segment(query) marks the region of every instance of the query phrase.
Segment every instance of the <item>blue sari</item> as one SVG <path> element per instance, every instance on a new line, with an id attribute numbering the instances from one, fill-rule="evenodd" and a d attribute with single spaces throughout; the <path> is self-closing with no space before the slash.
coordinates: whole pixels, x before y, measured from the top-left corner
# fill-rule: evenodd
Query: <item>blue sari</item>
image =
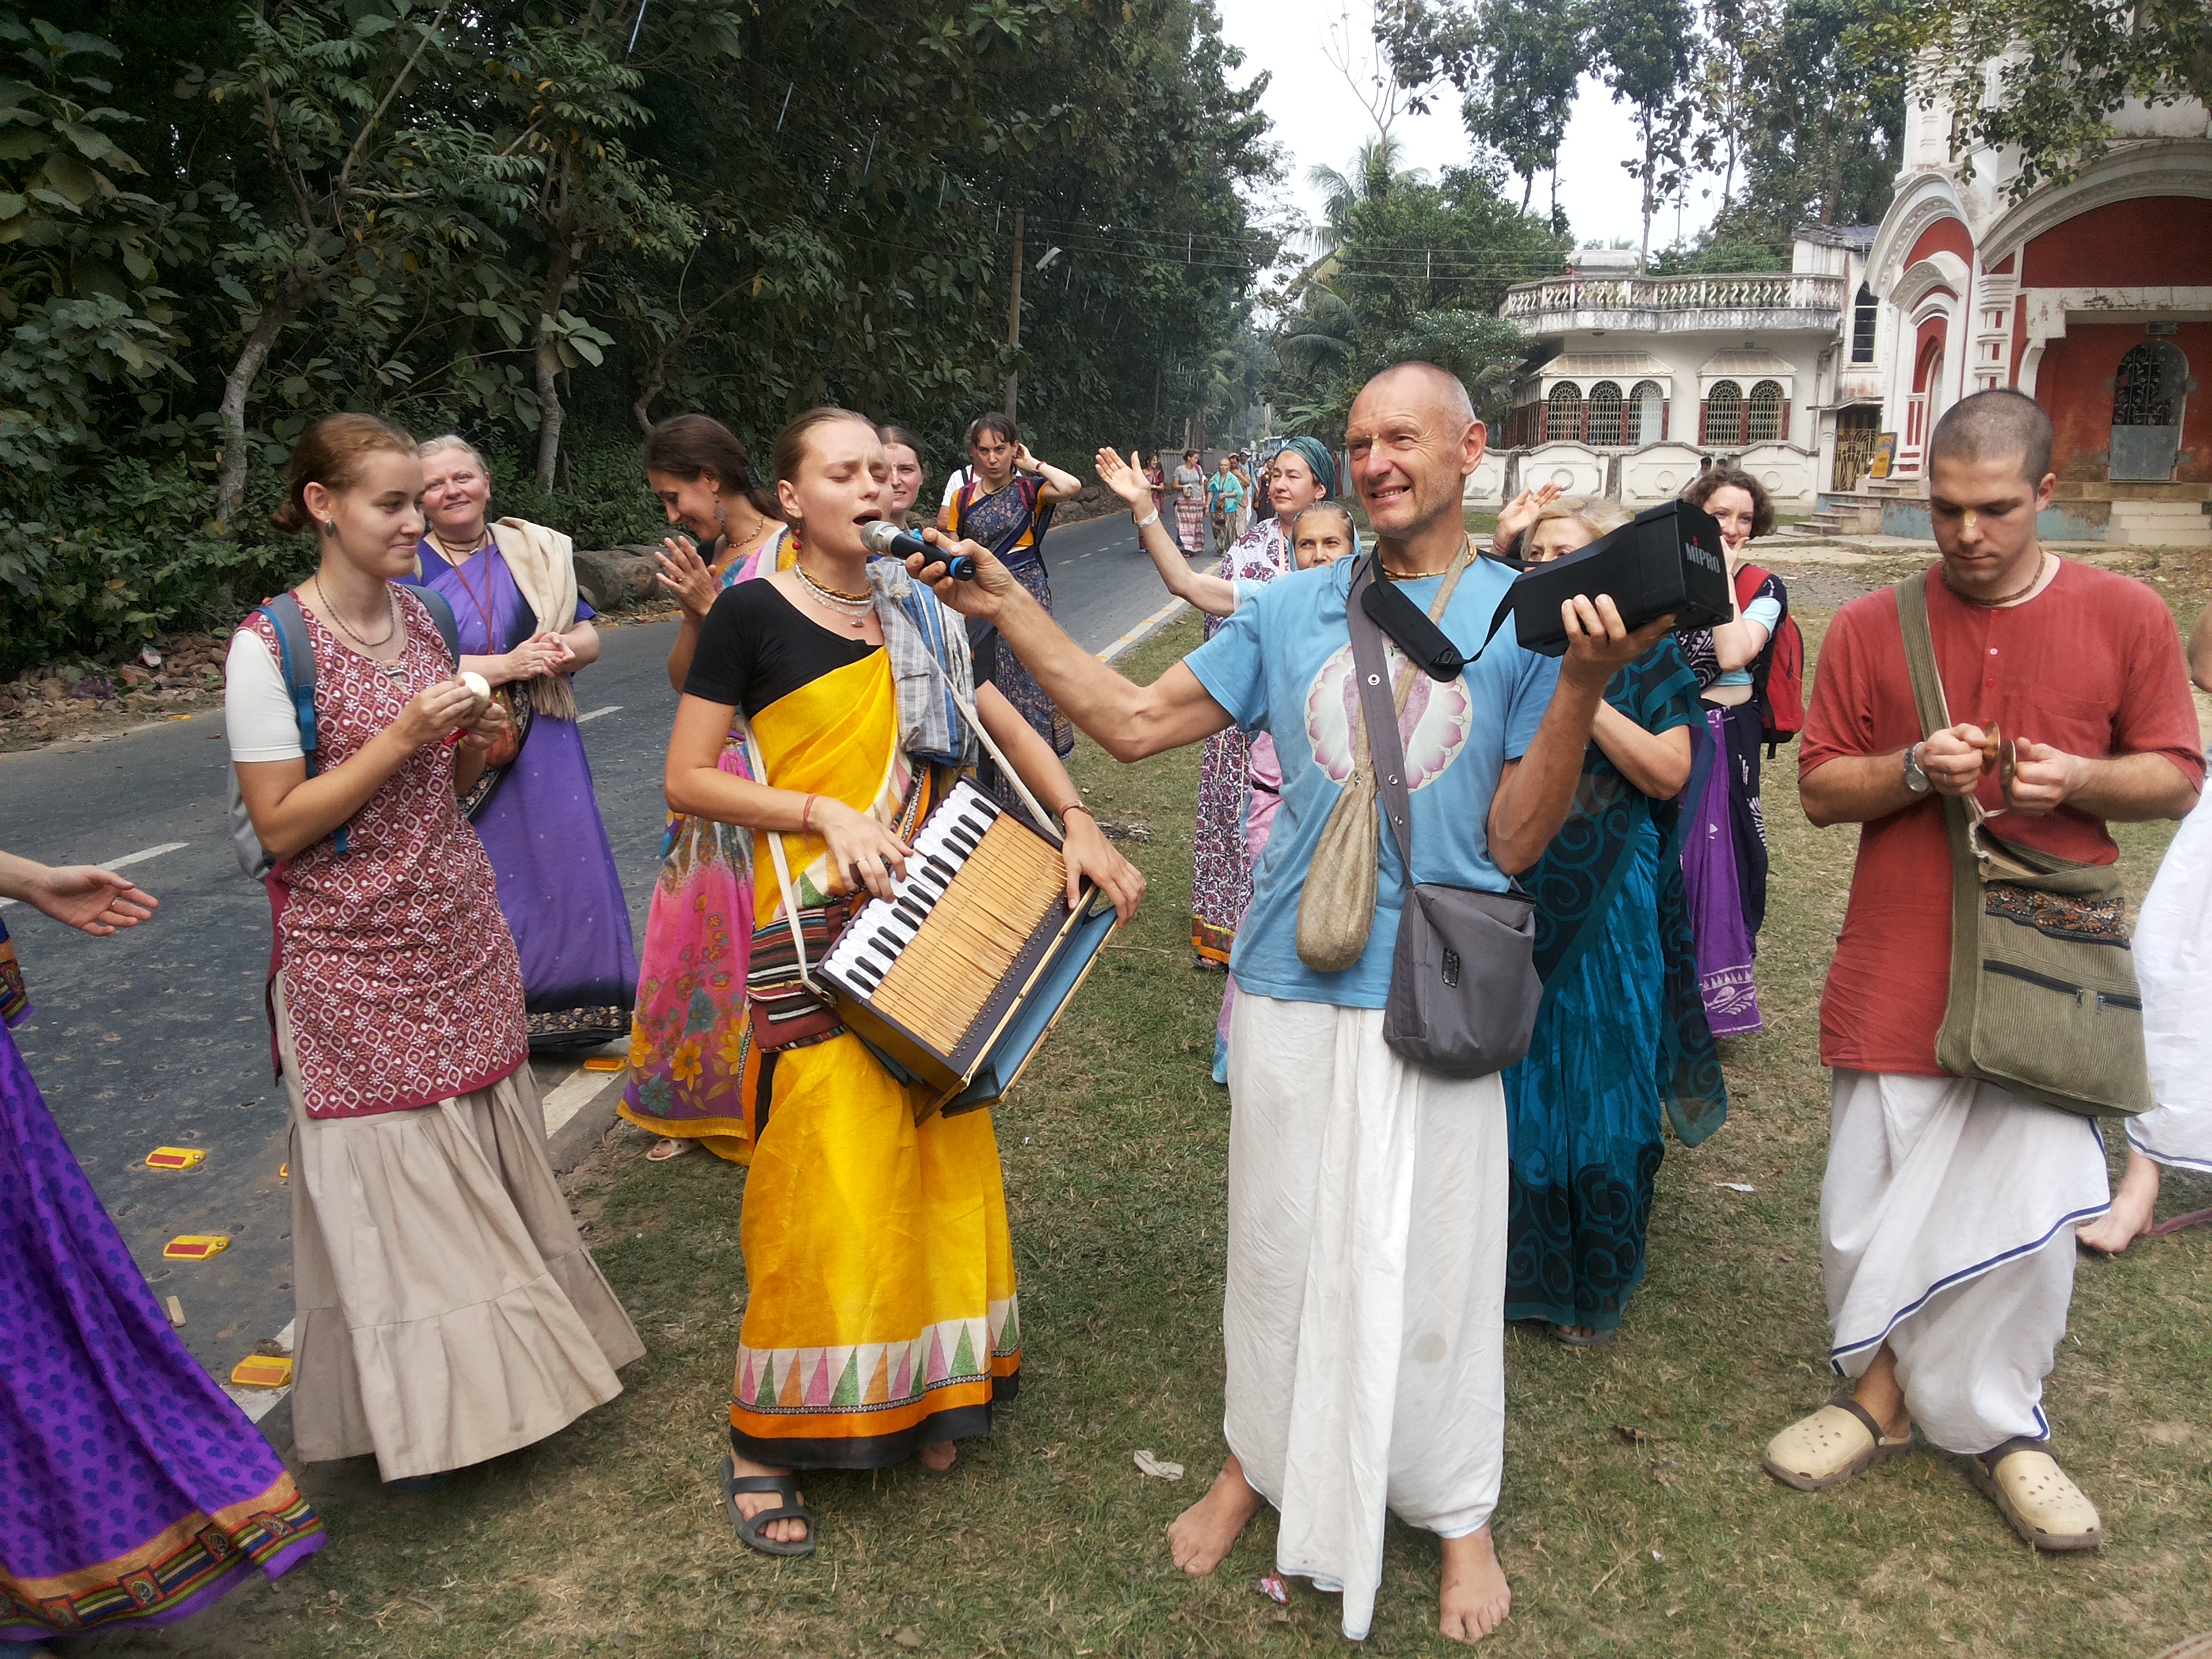
<path id="1" fill-rule="evenodd" d="M 1537 901 L 1536 964 L 1546 987 L 1528 1056 L 1504 1074 L 1511 1166 L 1505 1317 L 1612 1330 L 1644 1273 L 1645 1235 L 1662 1147 L 1662 1106 L 1685 1146 L 1703 1141 L 1726 1121 L 1726 1090 L 1698 985 L 1694 945 L 1681 874 L 1683 817 L 1674 801 L 1654 801 L 1634 787 L 1592 742 L 1568 820 L 1524 882 Z M 1681 726 L 1692 734 L 1692 790 L 1713 760 L 1698 708 L 1698 682 L 1671 638 L 1613 677 L 1606 701 L 1620 714 L 1656 735 Z"/>

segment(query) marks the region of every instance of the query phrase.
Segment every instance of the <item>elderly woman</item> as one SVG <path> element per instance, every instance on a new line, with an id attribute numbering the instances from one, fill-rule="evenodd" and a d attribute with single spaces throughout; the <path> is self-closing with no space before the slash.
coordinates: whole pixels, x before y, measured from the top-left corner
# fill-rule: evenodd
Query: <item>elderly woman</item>
<path id="1" fill-rule="evenodd" d="M 1645 1235 L 1662 1150 L 1662 1102 L 1686 1146 L 1705 1139 L 1725 1120 L 1725 1091 L 1695 981 L 1681 879 L 1680 793 L 1692 776 L 1701 741 L 1696 680 L 1672 636 L 1614 676 L 1600 708 L 1572 810 L 1540 861 L 1522 879 L 1538 902 L 1536 962 L 1546 988 L 1527 1056 L 1504 1074 L 1510 1165 L 1505 1316 L 1541 1322 L 1564 1344 L 1590 1346 L 1611 1339 L 1644 1273 Z M 1562 557 L 1628 520 L 1628 515 L 1606 501 L 1569 496 L 1541 504 L 1521 541 L 1529 563 Z"/>
<path id="2" fill-rule="evenodd" d="M 990 549 L 1049 615 L 1052 608 L 1049 582 L 1042 556 L 1042 541 L 1054 507 L 1078 495 L 1082 485 L 1072 474 L 1033 458 L 1009 417 L 988 412 L 972 422 L 966 434 L 970 477 L 939 513 L 939 528 L 950 536 L 975 540 Z M 969 637 L 975 681 L 994 684 L 1059 757 L 1072 753 L 1075 730 L 1014 653 L 1000 648 L 995 629 L 970 625 Z M 1010 807 L 1020 810 L 1015 793 L 988 757 L 977 773 L 979 783 Z"/>
<path id="3" fill-rule="evenodd" d="M 1703 996 L 1716 1035 L 1754 1034 L 1762 1029 L 1752 968 L 1765 906 L 1768 854 L 1760 798 L 1760 751 L 1764 723 L 1757 694 L 1788 602 L 1780 578 L 1748 564 L 1743 555 L 1750 540 L 1771 532 L 1776 520 L 1772 502 L 1756 477 L 1724 462 L 1705 470 L 1681 494 L 1712 514 L 1719 525 L 1729 568 L 1734 617 L 1728 623 L 1682 636 L 1684 652 L 1701 684 L 1704 718 L 1716 746 L 1716 763 L 1698 799 L 1688 803 L 1694 815 L 1683 854 Z"/>
<path id="4" fill-rule="evenodd" d="M 514 735 L 495 749 L 464 805 L 492 862 L 500 903 L 522 960 L 530 1042 L 534 1053 L 595 1047 L 628 1035 L 637 970 L 630 921 L 580 736 L 570 675 L 596 660 L 600 647 L 592 607 L 577 594 L 569 537 L 517 518 L 486 522 L 491 484 L 482 455 L 463 438 L 449 434 L 422 443 L 426 531 L 418 545 L 415 583 L 440 592 L 451 605 L 459 628 L 462 669 L 483 675 L 508 712 Z"/>

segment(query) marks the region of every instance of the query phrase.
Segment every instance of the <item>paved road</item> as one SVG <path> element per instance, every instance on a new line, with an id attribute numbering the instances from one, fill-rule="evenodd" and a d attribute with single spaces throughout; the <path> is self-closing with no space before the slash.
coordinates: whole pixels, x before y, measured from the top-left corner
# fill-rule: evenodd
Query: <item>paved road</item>
<path id="1" fill-rule="evenodd" d="M 292 1321 L 284 1093 L 272 1080 L 262 993 L 270 939 L 266 898 L 234 866 L 222 823 L 228 770 L 222 717 L 212 711 L 98 741 L 0 757 L 0 848 L 46 862 L 111 861 L 152 851 L 130 869 L 163 903 L 152 922 L 102 941 L 74 933 L 19 903 L 0 912 L 18 945 L 36 1012 L 16 1036 L 65 1134 L 158 1294 L 181 1299 L 187 1346 L 217 1376 Z M 641 938 L 661 832 L 660 765 L 674 702 L 664 666 L 673 623 L 608 629 L 601 659 L 576 684 L 599 803 Z M 1053 531 L 1046 544 L 1059 615 L 1081 644 L 1099 651 L 1158 611 L 1167 597 L 1122 515 Z M 165 1261 L 164 1243 L 190 1233 L 227 1233 L 230 1248 L 205 1262 Z M 174 1174 L 146 1169 L 145 1155 L 157 1146 L 200 1147 L 208 1156 L 198 1170 Z M 539 1067 L 548 1089 L 574 1070 L 574 1061 Z"/>

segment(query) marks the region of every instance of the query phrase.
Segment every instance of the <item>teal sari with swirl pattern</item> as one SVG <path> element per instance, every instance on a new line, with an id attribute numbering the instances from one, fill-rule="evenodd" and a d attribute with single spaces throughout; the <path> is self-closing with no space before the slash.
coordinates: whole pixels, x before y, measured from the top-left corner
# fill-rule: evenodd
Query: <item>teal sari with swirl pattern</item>
<path id="1" fill-rule="evenodd" d="M 1536 964 L 1547 988 L 1527 1057 L 1505 1073 L 1511 1164 L 1505 1316 L 1611 1331 L 1644 1272 L 1644 1238 L 1662 1149 L 1662 1107 L 1685 1145 L 1697 1145 L 1726 1121 L 1726 1089 L 1698 988 L 1693 939 L 1681 873 L 1682 815 L 1673 800 L 1656 801 L 1638 791 L 1592 742 L 1567 821 L 1523 883 L 1537 901 Z M 1613 677 L 1606 700 L 1617 712 L 1655 734 L 1685 727 L 1692 736 L 1692 791 L 1713 761 L 1692 673 L 1671 637 Z"/>

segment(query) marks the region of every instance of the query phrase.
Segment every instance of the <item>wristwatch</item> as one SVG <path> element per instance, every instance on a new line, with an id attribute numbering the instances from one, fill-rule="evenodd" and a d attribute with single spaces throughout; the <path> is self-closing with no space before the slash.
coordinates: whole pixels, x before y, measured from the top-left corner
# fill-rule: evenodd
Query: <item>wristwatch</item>
<path id="1" fill-rule="evenodd" d="M 1917 796 L 1928 793 L 1932 783 L 1919 759 L 1918 751 L 1922 744 L 1916 743 L 1905 750 L 1903 763 L 1903 781 L 1908 791 Z"/>

